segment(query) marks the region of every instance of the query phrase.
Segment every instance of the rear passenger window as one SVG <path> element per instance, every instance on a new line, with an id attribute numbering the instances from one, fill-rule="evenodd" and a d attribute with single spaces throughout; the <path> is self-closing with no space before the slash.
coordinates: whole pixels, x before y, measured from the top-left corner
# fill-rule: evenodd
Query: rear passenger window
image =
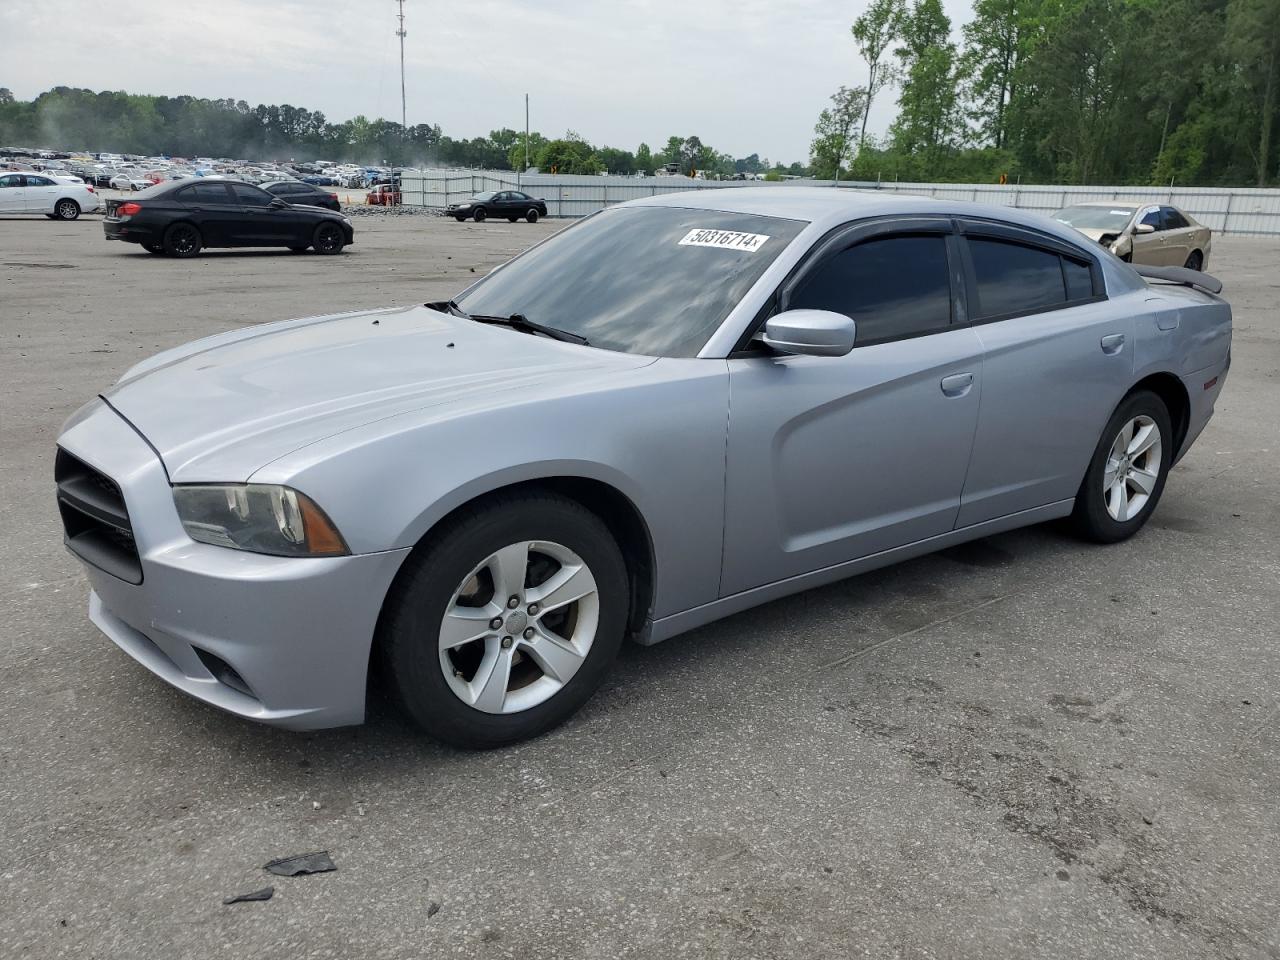
<path id="1" fill-rule="evenodd" d="M 1167 230 L 1187 228 L 1189 224 L 1185 218 L 1175 209 L 1171 207 L 1162 207 L 1161 210 L 1163 217 L 1163 227 Z"/>
<path id="2" fill-rule="evenodd" d="M 230 201 L 223 182 L 195 184 L 182 191 L 182 199 L 184 203 L 193 204 L 225 204 Z"/>
<path id="3" fill-rule="evenodd" d="M 1056 253 L 1014 243 L 982 238 L 969 238 L 969 246 L 976 276 L 979 305 L 977 314 L 978 318 L 1027 313 L 1058 306 L 1067 301 L 1061 259 Z"/>
<path id="4" fill-rule="evenodd" d="M 892 237 L 870 240 L 829 257 L 806 278 L 788 300 L 788 309 L 819 309 L 843 313 L 856 322 L 856 344 L 861 345 L 937 331 L 947 327 L 951 320 L 951 293 L 945 241 L 941 235 Z"/>
<path id="5" fill-rule="evenodd" d="M 1075 301 L 1093 298 L 1093 288 L 1091 272 L 1088 264 L 1063 257 L 1062 262 L 1063 273 L 1066 283 L 1067 301 Z"/>

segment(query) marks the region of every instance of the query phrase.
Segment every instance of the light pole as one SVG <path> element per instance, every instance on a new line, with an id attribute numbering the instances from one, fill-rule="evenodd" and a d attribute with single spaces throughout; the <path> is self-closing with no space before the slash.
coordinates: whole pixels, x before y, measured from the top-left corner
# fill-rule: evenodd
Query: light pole
<path id="1" fill-rule="evenodd" d="M 398 0 L 399 11 L 398 15 L 399 27 L 395 34 L 399 37 L 400 53 L 400 69 L 402 104 L 402 142 L 407 134 L 407 120 L 405 86 L 405 75 L 404 42 L 406 34 L 404 27 L 404 0 Z"/>

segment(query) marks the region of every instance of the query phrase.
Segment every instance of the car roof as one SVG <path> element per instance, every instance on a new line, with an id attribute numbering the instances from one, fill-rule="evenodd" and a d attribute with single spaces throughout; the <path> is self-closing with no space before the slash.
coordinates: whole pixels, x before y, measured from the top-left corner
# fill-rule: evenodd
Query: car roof
<path id="1" fill-rule="evenodd" d="M 1142 206 L 1153 205 L 1161 205 L 1154 202 L 1156 201 L 1144 201 L 1140 202 L 1130 201 L 1084 201 L 1070 204 L 1069 206 L 1083 207 L 1112 208 L 1134 210 Z"/>
<path id="2" fill-rule="evenodd" d="M 1077 231 L 1045 215 L 1001 205 L 951 200 L 857 188 L 779 186 L 710 188 L 651 196 L 622 203 L 618 207 L 653 206 L 690 208 L 808 221 L 818 230 L 824 231 L 854 220 L 883 216 L 967 216 L 1027 227 L 1058 238 L 1074 246 L 1088 248 Z"/>

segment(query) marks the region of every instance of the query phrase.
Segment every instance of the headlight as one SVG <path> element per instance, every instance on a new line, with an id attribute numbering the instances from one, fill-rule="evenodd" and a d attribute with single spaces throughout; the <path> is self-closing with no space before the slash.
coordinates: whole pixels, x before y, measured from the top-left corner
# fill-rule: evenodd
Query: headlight
<path id="1" fill-rule="evenodd" d="M 458 209 L 466 209 L 471 207 L 473 205 L 470 203 L 463 203 L 458 205 Z"/>
<path id="2" fill-rule="evenodd" d="M 328 556 L 343 555 L 349 552 L 344 540 L 322 510 L 304 494 L 283 486 L 255 484 L 230 485 L 177 485 L 172 488 L 175 504 L 184 529 L 191 538 L 203 543 L 275 556 Z"/>

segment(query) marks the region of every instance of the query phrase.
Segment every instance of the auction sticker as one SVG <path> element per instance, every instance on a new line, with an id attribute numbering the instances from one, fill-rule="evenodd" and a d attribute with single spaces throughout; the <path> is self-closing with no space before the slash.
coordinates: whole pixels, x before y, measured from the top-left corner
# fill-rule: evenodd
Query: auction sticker
<path id="1" fill-rule="evenodd" d="M 691 230 L 679 241 L 678 245 L 712 247 L 753 252 L 759 249 L 770 237 L 765 235 L 707 228 L 696 228 Z"/>

